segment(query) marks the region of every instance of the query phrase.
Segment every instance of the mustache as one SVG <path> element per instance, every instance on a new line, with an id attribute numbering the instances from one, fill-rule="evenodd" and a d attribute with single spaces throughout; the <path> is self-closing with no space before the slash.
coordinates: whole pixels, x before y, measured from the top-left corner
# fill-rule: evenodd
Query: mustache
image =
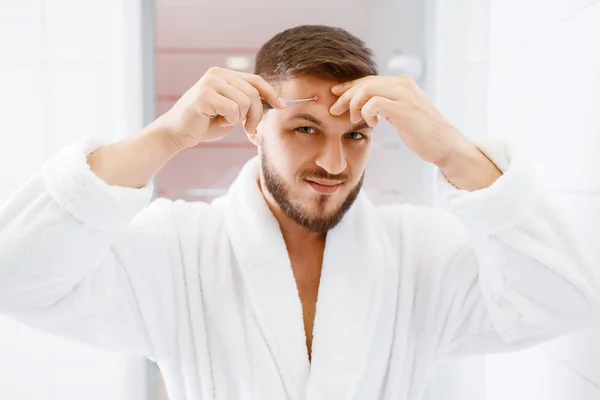
<path id="1" fill-rule="evenodd" d="M 323 179 L 333 180 L 345 182 L 345 181 L 349 180 L 349 176 L 345 173 L 335 174 L 331 174 L 323 169 L 308 171 L 304 171 L 301 175 L 301 179 L 308 179 L 312 178 Z"/>

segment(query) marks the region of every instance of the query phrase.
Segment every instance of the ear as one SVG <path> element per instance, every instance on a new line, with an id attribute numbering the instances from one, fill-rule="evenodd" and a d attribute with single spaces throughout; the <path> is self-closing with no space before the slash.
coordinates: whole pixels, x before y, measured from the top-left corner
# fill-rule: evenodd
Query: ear
<path id="1" fill-rule="evenodd" d="M 254 132 L 246 132 L 246 134 L 250 142 L 254 144 L 257 148 L 259 146 L 260 142 L 261 129 L 262 121 L 255 130 Z"/>

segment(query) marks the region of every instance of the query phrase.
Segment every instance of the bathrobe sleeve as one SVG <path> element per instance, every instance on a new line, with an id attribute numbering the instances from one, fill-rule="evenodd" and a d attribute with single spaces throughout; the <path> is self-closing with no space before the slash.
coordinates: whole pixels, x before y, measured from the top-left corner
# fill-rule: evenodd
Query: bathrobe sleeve
<path id="1" fill-rule="evenodd" d="M 420 289 L 416 296 L 427 313 L 422 326 L 437 349 L 437 356 L 511 351 L 535 345 L 580 327 L 598 316 L 600 292 L 590 259 L 560 209 L 555 205 L 538 178 L 527 165 L 525 158 L 501 143 L 491 143 L 479 147 L 504 173 L 490 188 L 473 192 L 461 191 L 452 186 L 440 173 L 438 177 L 442 196 L 447 209 L 422 211 L 418 224 L 421 228 L 420 273 Z"/>
<path id="2" fill-rule="evenodd" d="M 157 358 L 166 351 L 167 339 L 149 335 L 161 323 L 169 326 L 173 297 L 168 254 L 160 228 L 170 202 L 163 200 L 149 204 L 152 194 L 152 186 L 136 189 L 110 186 L 96 176 L 87 165 L 87 155 L 102 144 L 88 137 L 67 148 L 46 163 L 41 173 L 33 177 L 0 207 L 0 312 L 33 327 L 104 349 Z"/>

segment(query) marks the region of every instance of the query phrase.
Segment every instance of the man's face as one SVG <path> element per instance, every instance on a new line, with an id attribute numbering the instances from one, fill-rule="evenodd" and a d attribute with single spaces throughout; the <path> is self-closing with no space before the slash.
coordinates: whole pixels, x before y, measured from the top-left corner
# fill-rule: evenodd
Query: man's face
<path id="1" fill-rule="evenodd" d="M 262 183 L 284 213 L 297 223 L 313 232 L 325 232 L 337 225 L 356 198 L 362 186 L 364 171 L 371 145 L 372 129 L 362 121 L 352 125 L 348 112 L 341 116 L 332 116 L 328 111 L 337 98 L 331 92 L 331 87 L 338 83 L 310 77 L 291 79 L 280 84 L 281 96 L 284 100 L 302 99 L 318 96 L 319 100 L 289 106 L 284 110 L 272 110 L 267 112 L 259 128 L 258 144 L 261 161 Z"/>

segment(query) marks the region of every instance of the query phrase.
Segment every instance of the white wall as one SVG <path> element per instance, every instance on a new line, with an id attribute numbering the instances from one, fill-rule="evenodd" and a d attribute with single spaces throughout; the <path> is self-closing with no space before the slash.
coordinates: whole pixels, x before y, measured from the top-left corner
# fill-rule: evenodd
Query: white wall
<path id="1" fill-rule="evenodd" d="M 510 139 L 527 149 L 533 161 L 543 173 L 548 185 L 557 192 L 559 201 L 580 233 L 579 239 L 592 249 L 597 246 L 600 235 L 600 164 L 598 156 L 600 149 L 600 3 L 583 0 L 557 0 L 550 2 L 542 0 L 499 0 L 491 1 L 491 60 L 489 98 L 489 137 Z M 513 399 L 518 400 L 565 400 L 569 399 L 588 400 L 600 398 L 600 331 L 586 330 L 521 353 L 487 358 L 487 400 Z M 596 257 L 598 264 L 600 270 L 600 257 Z"/>
<path id="2" fill-rule="evenodd" d="M 366 173 L 364 190 L 376 204 L 397 203 L 397 202 L 430 205 L 432 201 L 432 181 L 431 166 L 423 162 L 403 144 L 396 130 L 387 121 L 383 120 L 377 130 L 373 150 Z M 397 51 L 420 58 L 425 58 L 425 36 L 426 26 L 425 22 L 426 6 L 425 2 L 412 0 L 373 0 L 369 3 L 369 13 L 362 18 L 369 28 L 368 44 L 373 50 L 381 74 L 398 74 L 388 64 L 393 54 Z M 424 75 L 419 83 L 427 90 L 429 86 L 429 76 Z M 392 177 L 387 171 L 401 171 Z"/>
<path id="3" fill-rule="evenodd" d="M 472 140 L 477 141 L 485 139 L 487 132 L 487 113 L 485 101 L 487 94 L 487 84 L 489 64 L 489 50 L 487 33 L 489 20 L 489 8 L 487 2 L 479 0 L 429 0 L 428 18 L 430 25 L 428 36 L 430 36 L 428 72 L 430 78 L 431 98 L 447 119 Z M 426 396 L 426 400 L 483 400 L 485 396 L 485 357 L 465 357 L 441 361 L 429 383 Z"/>
<path id="4" fill-rule="evenodd" d="M 46 159 L 68 144 L 88 133 L 111 141 L 138 129 L 141 122 L 141 100 L 135 97 L 142 93 L 139 78 L 139 29 L 140 1 L 74 0 L 0 0 L 0 203 L 4 200 L 21 184 L 40 169 Z M 142 399 L 144 395 L 144 361 L 98 351 L 41 333 L 0 317 L 0 398 L 14 400 Z"/>
<path id="5" fill-rule="evenodd" d="M 597 244 L 600 233 L 600 163 L 597 156 L 600 148 L 600 2 L 586 0 L 436 0 L 432 8 L 434 16 L 435 95 L 434 99 L 447 116 L 473 140 L 488 138 L 512 140 L 531 154 L 531 162 L 539 168 L 580 234 L 579 240 L 591 249 L 598 248 L 597 260 L 600 270 L 600 248 Z M 431 384 L 427 399 L 496 400 L 590 400 L 600 398 L 600 331 L 586 330 L 523 352 L 444 362 Z"/>

